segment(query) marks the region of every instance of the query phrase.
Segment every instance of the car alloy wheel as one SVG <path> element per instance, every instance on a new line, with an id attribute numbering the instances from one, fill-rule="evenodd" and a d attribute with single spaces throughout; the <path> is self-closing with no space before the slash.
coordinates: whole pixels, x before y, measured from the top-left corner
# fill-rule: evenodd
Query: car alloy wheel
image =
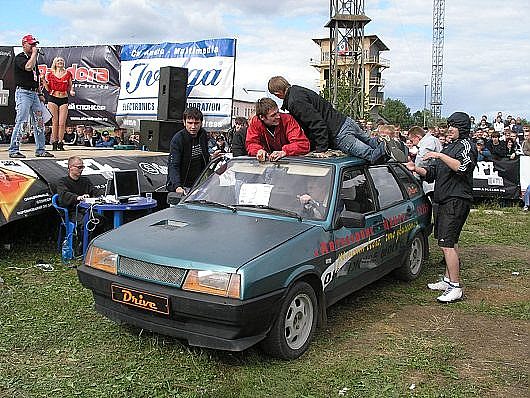
<path id="1" fill-rule="evenodd" d="M 294 297 L 290 304 L 285 317 L 284 326 L 285 339 L 287 344 L 291 349 L 296 350 L 303 346 L 303 345 L 307 340 L 312 329 L 313 319 L 315 315 L 312 301 L 308 295 L 303 293 L 300 293 Z"/>
<path id="2" fill-rule="evenodd" d="M 315 292 L 311 285 L 305 282 L 297 282 L 288 292 L 275 322 L 271 329 L 268 336 L 262 343 L 262 348 L 270 355 L 284 359 L 293 359 L 297 358 L 304 353 L 307 349 L 315 331 L 318 317 L 318 303 Z"/>
<path id="3" fill-rule="evenodd" d="M 410 272 L 415 275 L 418 274 L 421 268 L 423 260 L 423 252 L 424 254 L 423 245 L 423 240 L 421 235 L 416 235 L 413 240 L 411 244 L 410 252 L 409 257 L 409 264 Z"/>
<path id="4" fill-rule="evenodd" d="M 403 280 L 408 281 L 414 280 L 419 276 L 422 269 L 425 258 L 425 254 L 427 253 L 426 247 L 427 243 L 422 233 L 418 232 L 412 239 L 410 243 L 402 264 L 400 268 L 396 269 L 395 273 L 397 277 Z"/>

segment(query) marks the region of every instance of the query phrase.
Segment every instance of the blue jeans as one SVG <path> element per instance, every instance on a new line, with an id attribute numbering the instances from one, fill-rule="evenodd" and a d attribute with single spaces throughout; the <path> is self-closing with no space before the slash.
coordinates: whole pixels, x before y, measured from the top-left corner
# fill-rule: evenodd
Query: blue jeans
<path id="1" fill-rule="evenodd" d="M 530 207 L 530 185 L 529 185 L 526 190 L 524 196 L 524 205 Z"/>
<path id="2" fill-rule="evenodd" d="M 342 151 L 349 154 L 366 160 L 373 164 L 386 160 L 386 156 L 384 144 L 374 137 L 370 137 L 370 135 L 361 129 L 351 118 L 347 117 L 335 138 L 335 146 Z"/>
<path id="3" fill-rule="evenodd" d="M 14 129 L 12 135 L 9 149 L 9 153 L 13 154 L 19 151 L 20 145 L 20 140 L 22 133 L 23 124 L 30 119 L 34 129 L 34 135 L 36 146 L 35 154 L 39 154 L 45 152 L 45 143 L 44 126 L 41 108 L 41 102 L 36 92 L 29 90 L 17 88 L 15 93 L 16 111 L 16 116 Z"/>

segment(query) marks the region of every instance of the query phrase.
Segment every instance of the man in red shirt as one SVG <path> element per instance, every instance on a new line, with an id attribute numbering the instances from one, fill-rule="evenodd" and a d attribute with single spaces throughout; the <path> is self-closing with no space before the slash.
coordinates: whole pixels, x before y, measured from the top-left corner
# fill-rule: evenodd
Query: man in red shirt
<path id="1" fill-rule="evenodd" d="M 277 105 L 274 100 L 267 98 L 262 98 L 256 102 L 256 114 L 251 120 L 247 131 L 246 144 L 248 155 L 252 156 L 256 156 L 259 161 L 265 161 L 267 157 L 271 161 L 275 161 L 286 156 L 306 155 L 310 149 L 310 142 L 295 119 L 290 114 L 280 113 Z"/>

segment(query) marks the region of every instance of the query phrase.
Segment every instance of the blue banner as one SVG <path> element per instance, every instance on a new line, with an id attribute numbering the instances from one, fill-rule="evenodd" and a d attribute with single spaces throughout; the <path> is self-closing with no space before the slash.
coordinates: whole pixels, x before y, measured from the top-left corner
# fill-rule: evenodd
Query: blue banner
<path id="1" fill-rule="evenodd" d="M 176 43 L 144 44 L 134 44 L 124 45 L 122 49 L 121 56 L 121 61 L 130 61 L 140 59 L 165 58 L 200 58 L 223 57 L 235 57 L 235 39 L 211 39 L 196 42 Z"/>

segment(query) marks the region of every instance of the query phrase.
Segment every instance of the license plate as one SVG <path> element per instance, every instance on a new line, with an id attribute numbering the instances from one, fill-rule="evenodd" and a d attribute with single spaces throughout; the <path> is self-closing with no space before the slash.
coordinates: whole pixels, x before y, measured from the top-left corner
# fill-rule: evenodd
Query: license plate
<path id="1" fill-rule="evenodd" d="M 125 287 L 111 284 L 112 300 L 124 304 L 149 311 L 167 315 L 169 314 L 169 301 L 167 297 L 152 294 Z"/>

